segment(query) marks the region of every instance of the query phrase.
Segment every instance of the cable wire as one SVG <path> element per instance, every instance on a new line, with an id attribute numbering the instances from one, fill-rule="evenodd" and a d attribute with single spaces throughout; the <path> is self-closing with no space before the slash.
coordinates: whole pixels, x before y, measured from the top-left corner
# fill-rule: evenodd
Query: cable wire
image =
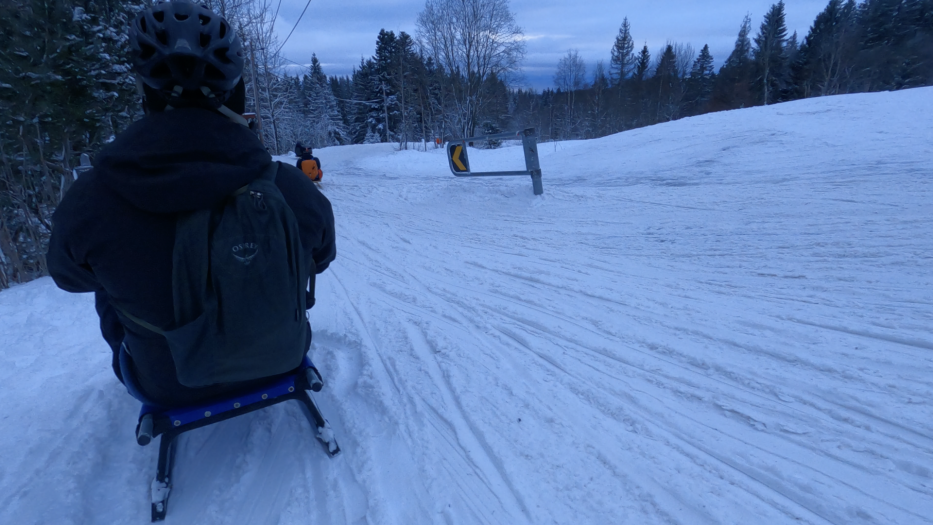
<path id="1" fill-rule="evenodd" d="M 278 54 L 287 42 L 297 27 L 308 8 L 310 6 L 311 0 L 308 0 L 307 4 L 296 22 L 292 29 L 287 36 L 285 40 L 276 51 L 275 54 L 278 55 Z"/>

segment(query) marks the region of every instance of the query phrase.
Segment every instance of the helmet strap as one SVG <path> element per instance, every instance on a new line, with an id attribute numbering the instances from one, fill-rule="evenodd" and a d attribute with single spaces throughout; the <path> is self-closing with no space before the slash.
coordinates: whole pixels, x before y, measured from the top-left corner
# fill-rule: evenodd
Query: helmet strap
<path id="1" fill-rule="evenodd" d="M 176 85 L 173 90 L 169 100 L 180 97 L 183 93 L 183 89 L 181 85 Z M 165 106 L 165 111 L 176 109 L 170 103 Z"/>
<path id="2" fill-rule="evenodd" d="M 140 76 L 137 74 L 135 77 L 137 92 L 141 100 L 142 104 L 143 111 L 145 115 L 149 115 L 150 111 L 147 103 L 147 99 L 145 91 L 143 82 Z"/>
<path id="3" fill-rule="evenodd" d="M 233 122 L 244 126 L 248 128 L 249 126 L 247 120 L 221 103 L 220 103 L 219 107 L 216 108 L 219 112 L 228 117 Z M 209 88 L 202 85 L 201 90 L 204 95 L 213 102 L 219 102 Z"/>
<path id="4" fill-rule="evenodd" d="M 209 88 L 202 86 L 201 91 L 209 101 L 211 108 L 219 112 L 237 124 L 249 127 L 247 120 L 234 111 L 223 105 L 217 97 L 211 92 Z M 172 105 L 173 99 L 181 102 L 183 107 L 186 105 L 181 97 L 184 91 L 181 85 L 176 85 L 169 96 L 164 111 L 168 111 L 176 108 Z M 146 101 L 146 94 L 142 79 L 137 75 L 136 80 L 137 90 L 143 101 L 143 108 L 146 115 L 150 113 L 149 106 Z"/>
<path id="5" fill-rule="evenodd" d="M 223 105 L 221 105 L 217 110 L 229 118 L 233 122 L 244 126 L 248 128 L 249 125 L 246 119 L 232 110 Z"/>

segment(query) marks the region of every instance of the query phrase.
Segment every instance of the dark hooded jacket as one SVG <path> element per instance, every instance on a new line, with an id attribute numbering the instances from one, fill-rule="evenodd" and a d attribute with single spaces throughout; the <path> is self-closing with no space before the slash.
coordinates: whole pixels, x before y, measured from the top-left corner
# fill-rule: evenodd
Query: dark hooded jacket
<path id="1" fill-rule="evenodd" d="M 99 154 L 92 171 L 80 177 L 72 186 L 54 214 L 54 226 L 47 257 L 50 274 L 61 289 L 76 293 L 95 292 L 102 334 L 114 353 L 114 370 L 122 381 L 117 359 L 121 343 L 126 343 L 132 357 L 132 369 L 143 394 L 161 405 L 178 406 L 218 397 L 253 384 L 231 384 L 192 389 L 178 383 L 174 363 L 164 338 L 116 315 L 111 300 L 140 318 L 160 327 L 173 327 L 172 264 L 176 217 L 179 212 L 212 208 L 237 189 L 259 177 L 272 160 L 255 135 L 247 129 L 210 110 L 191 108 L 152 114 L 133 124 Z M 329 202 L 302 172 L 284 163 L 279 169 L 275 181 L 296 216 L 306 260 L 314 259 L 317 274 L 323 272 L 335 257 L 334 216 Z"/>

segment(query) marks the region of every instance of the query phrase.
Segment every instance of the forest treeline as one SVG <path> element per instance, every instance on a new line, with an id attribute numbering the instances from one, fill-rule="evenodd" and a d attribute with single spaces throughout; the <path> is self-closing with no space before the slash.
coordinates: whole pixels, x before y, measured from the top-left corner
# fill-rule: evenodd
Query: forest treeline
<path id="1" fill-rule="evenodd" d="M 655 50 L 637 44 L 637 30 L 624 18 L 617 35 L 607 35 L 607 59 L 589 65 L 572 49 L 555 66 L 554 87 L 542 91 L 516 88 L 525 51 L 523 35 L 506 0 L 426 0 L 414 35 L 380 30 L 372 57 L 362 59 L 350 76 L 327 76 L 316 55 L 308 66 L 293 63 L 280 53 L 286 41 L 275 36 L 278 2 L 271 0 L 202 0 L 204 4 L 227 17 L 242 38 L 246 52 L 247 109 L 259 113 L 261 139 L 272 153 L 290 152 L 297 140 L 318 147 L 342 144 L 393 142 L 404 148 L 453 137 L 535 127 L 541 141 L 590 138 L 704 113 L 835 94 L 890 90 L 933 85 L 933 0 L 830 0 L 805 35 L 788 34 L 783 1 L 773 5 L 759 22 L 746 15 L 739 25 L 735 46 L 728 57 L 713 57 L 705 44 L 698 52 L 691 43 L 671 42 Z M 149 0 L 4 0 L 0 5 L 0 289 L 47 274 L 43 256 L 51 230 L 51 214 L 73 180 L 72 171 L 81 153 L 94 154 L 130 123 L 142 116 L 135 80 L 127 56 L 127 25 Z"/>
<path id="2" fill-rule="evenodd" d="M 453 88 L 459 72 L 442 67 L 407 34 L 380 31 L 374 56 L 361 62 L 351 76 L 328 78 L 342 116 L 338 122 L 350 135 L 328 138 L 320 145 L 380 141 L 408 142 L 536 126 L 541 140 L 591 138 L 704 113 L 783 102 L 817 96 L 902 89 L 933 84 L 933 0 L 830 0 L 806 35 L 788 34 L 784 1 L 773 4 L 756 28 L 750 15 L 740 22 L 734 47 L 728 57 L 714 57 L 705 43 L 697 52 L 691 44 L 671 42 L 655 50 L 636 45 L 636 32 L 625 18 L 617 36 L 607 45 L 608 59 L 588 66 L 575 50 L 570 50 L 556 65 L 553 88 L 542 90 L 510 89 L 509 81 L 516 71 L 502 71 L 487 77 L 482 88 L 486 97 L 473 127 L 458 126 L 459 109 Z"/>

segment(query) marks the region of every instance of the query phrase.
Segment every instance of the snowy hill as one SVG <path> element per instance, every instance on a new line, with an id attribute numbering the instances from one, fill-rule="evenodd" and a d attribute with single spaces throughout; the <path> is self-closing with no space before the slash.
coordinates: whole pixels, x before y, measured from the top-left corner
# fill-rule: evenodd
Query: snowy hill
<path id="1" fill-rule="evenodd" d="M 194 432 L 181 439 L 167 523 L 394 524 L 587 524 L 720 523 L 933 524 L 933 130 L 933 87 L 900 92 L 833 97 L 697 117 L 595 140 L 541 145 L 545 196 L 533 197 L 529 178 L 458 180 L 451 176 L 442 150 L 397 152 L 388 144 L 319 149 L 338 224 L 338 260 L 319 280 L 312 356 L 330 384 L 319 397 L 345 452 L 333 461 L 323 455 L 297 405 L 282 405 Z M 138 407 L 110 373 L 109 351 L 98 335 L 92 297 L 67 295 L 46 279 L 0 292 L 0 523 L 147 523 L 157 448 L 136 446 L 133 434 Z M 469 152 L 475 170 L 523 168 L 520 148 Z"/>

